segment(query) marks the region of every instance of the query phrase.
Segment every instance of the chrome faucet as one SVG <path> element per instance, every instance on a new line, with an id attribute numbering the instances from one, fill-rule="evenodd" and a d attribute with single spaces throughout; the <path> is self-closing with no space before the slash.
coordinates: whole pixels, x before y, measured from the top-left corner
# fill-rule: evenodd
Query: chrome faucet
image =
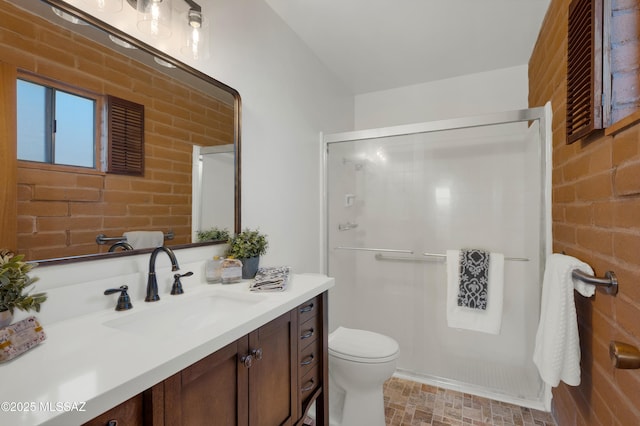
<path id="1" fill-rule="evenodd" d="M 150 258 L 148 278 L 147 287 L 147 294 L 145 300 L 146 302 L 157 301 L 160 299 L 158 292 L 158 288 L 156 276 L 155 271 L 155 264 L 157 255 L 160 251 L 164 251 L 169 257 L 171 261 L 172 265 L 172 271 L 179 271 L 179 266 L 175 255 L 171 249 L 167 247 L 163 246 L 159 246 L 153 250 Z"/>

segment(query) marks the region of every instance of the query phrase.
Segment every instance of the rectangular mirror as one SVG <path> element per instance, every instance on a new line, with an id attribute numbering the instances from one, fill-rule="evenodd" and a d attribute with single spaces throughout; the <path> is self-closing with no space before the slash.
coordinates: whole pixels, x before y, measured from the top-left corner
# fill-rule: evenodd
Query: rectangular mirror
<path id="1" fill-rule="evenodd" d="M 165 244 L 177 247 L 195 243 L 194 236 L 201 226 L 227 228 L 231 233 L 240 231 L 240 97 L 236 90 L 153 48 L 60 0 L 8 0 L 0 3 L 0 61 L 3 83 L 0 95 L 2 119 L 7 125 L 3 131 L 1 152 L 12 156 L 12 162 L 4 157 L 0 178 L 12 185 L 2 198 L 0 247 L 7 247 L 25 254 L 28 261 L 114 254 L 106 252 L 127 231 L 161 231 L 173 238 L 165 240 Z M 95 168 L 16 160 L 16 78 L 46 83 L 64 91 L 89 93 L 97 98 L 97 159 Z M 110 147 L 104 106 L 109 95 L 144 106 L 144 172 L 141 176 L 107 173 L 106 154 Z M 216 184 L 195 181 L 200 164 L 194 162 L 194 151 L 205 153 L 227 151 L 226 156 L 219 167 L 211 165 L 217 162 L 207 160 L 205 176 Z M 222 201 L 212 211 L 205 208 L 216 197 Z M 104 245 L 95 241 L 99 234 L 109 238 Z"/>

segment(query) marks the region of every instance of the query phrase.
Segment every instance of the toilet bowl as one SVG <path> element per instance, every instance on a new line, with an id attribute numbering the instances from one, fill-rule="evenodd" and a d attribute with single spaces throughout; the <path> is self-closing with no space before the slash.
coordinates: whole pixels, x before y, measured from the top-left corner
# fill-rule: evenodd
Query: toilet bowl
<path id="1" fill-rule="evenodd" d="M 399 346 L 395 340 L 387 336 L 369 331 L 340 327 L 329 335 L 329 410 L 331 426 L 385 426 L 383 391 L 383 383 L 391 377 L 396 367 L 396 361 L 399 355 Z"/>

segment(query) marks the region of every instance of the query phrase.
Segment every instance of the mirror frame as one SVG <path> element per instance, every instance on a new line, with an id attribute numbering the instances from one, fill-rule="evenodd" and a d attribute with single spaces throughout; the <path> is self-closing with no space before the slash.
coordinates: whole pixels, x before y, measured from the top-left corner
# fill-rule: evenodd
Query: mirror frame
<path id="1" fill-rule="evenodd" d="M 234 99 L 234 138 L 233 142 L 235 151 L 234 156 L 235 169 L 234 182 L 234 233 L 239 233 L 241 229 L 241 99 L 239 92 L 235 89 L 159 50 L 91 15 L 61 0 L 29 0 L 33 1 L 40 1 L 69 14 L 76 16 L 92 26 L 127 42 L 141 51 L 170 63 L 180 70 L 187 73 L 232 95 Z M 51 259 L 34 260 L 33 262 L 42 266 L 127 256 L 149 253 L 154 249 L 136 249 L 138 250 L 107 253 L 99 253 Z M 212 241 L 210 242 L 199 242 L 188 244 L 172 245 L 171 249 L 179 249 L 210 245 L 223 244 L 227 241 Z M 28 6 L 24 8 L 29 10 Z"/>

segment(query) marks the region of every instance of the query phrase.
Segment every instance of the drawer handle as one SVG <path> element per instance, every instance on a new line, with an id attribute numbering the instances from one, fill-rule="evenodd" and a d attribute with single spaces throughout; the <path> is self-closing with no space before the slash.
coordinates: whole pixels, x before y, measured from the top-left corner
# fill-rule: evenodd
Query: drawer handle
<path id="1" fill-rule="evenodd" d="M 300 309 L 300 313 L 304 313 L 312 311 L 314 307 L 314 303 L 312 303 L 308 305 L 303 307 Z"/>
<path id="2" fill-rule="evenodd" d="M 306 392 L 312 390 L 315 386 L 315 384 L 314 379 L 311 379 L 308 383 L 308 384 L 301 388 L 301 392 Z"/>
<path id="3" fill-rule="evenodd" d="M 311 329 L 307 331 L 303 334 L 300 337 L 301 341 L 302 340 L 312 337 L 314 334 L 314 330 L 312 327 Z"/>
<path id="4" fill-rule="evenodd" d="M 308 365 L 312 363 L 314 359 L 314 356 L 315 355 L 311 354 L 308 356 L 302 361 L 300 363 L 301 366 L 304 366 Z"/>

